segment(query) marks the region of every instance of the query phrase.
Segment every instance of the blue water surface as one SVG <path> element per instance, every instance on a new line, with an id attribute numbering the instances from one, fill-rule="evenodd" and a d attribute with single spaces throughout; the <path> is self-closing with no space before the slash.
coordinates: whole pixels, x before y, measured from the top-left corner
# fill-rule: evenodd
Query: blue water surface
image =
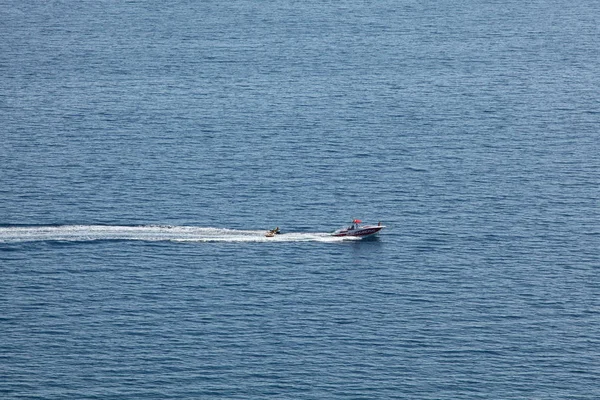
<path id="1" fill-rule="evenodd" d="M 600 227 L 600 51 L 600 3 L 579 0 L 499 1 L 234 1 L 28 1 L 0 0 L 0 397 L 7 399 L 389 399 L 596 399 L 600 397 Z M 358 241 L 329 240 L 326 234 L 355 218 L 387 225 L 378 238 Z M 272 241 L 261 234 L 277 225 L 285 233 Z"/>

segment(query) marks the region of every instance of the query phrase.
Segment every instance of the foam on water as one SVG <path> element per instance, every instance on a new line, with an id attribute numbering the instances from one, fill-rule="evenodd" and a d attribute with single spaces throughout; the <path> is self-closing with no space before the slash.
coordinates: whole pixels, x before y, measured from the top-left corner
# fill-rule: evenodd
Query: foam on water
<path id="1" fill-rule="evenodd" d="M 165 241 L 190 242 L 304 242 L 308 241 L 323 242 L 338 242 L 350 240 L 360 240 L 360 238 L 347 238 L 333 237 L 329 233 L 319 232 L 308 233 L 302 232 L 283 233 L 272 237 L 265 237 L 267 230 L 242 230 L 208 227 L 178 226 L 115 226 L 93 225 L 66 225 L 60 226 L 6 227 L 0 227 L 0 243 L 52 241 L 65 241 L 82 242 L 100 240 Z"/>

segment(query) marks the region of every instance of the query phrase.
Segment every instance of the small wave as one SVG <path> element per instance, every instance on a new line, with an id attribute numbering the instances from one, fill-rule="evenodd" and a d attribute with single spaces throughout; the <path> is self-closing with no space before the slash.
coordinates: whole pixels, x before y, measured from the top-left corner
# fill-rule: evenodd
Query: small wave
<path id="1" fill-rule="evenodd" d="M 100 225 L 65 225 L 63 226 L 44 226 L 0 227 L 0 243 L 56 241 L 81 242 L 109 240 L 156 241 L 191 242 L 339 242 L 349 240 L 354 240 L 357 238 L 346 238 L 334 237 L 327 233 L 285 233 L 270 237 L 265 236 L 267 230 L 241 230 L 222 228 L 183 226 L 122 226 Z"/>

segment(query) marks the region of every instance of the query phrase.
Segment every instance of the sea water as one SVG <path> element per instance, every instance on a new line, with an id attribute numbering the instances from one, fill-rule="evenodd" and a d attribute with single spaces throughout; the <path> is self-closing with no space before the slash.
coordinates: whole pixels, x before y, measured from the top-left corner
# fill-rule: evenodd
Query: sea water
<path id="1" fill-rule="evenodd" d="M 0 0 L 0 397 L 7 399 L 251 399 L 475 399 L 595 399 L 600 397 L 600 228 L 600 102 L 599 3 L 581 0 L 507 1 L 186 1 L 26 1 Z M 387 226 L 375 240 L 340 240 L 327 234 L 357 218 Z M 263 234 L 278 225 L 283 234 L 269 239 Z"/>

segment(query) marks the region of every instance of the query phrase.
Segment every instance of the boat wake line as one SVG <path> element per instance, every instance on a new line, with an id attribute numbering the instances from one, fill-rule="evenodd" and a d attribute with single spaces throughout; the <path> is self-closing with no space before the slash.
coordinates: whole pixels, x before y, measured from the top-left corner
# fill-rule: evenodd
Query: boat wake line
<path id="1" fill-rule="evenodd" d="M 0 243 L 15 243 L 53 241 L 78 242 L 119 240 L 142 241 L 200 242 L 338 242 L 357 239 L 356 238 L 342 237 L 335 237 L 328 233 L 313 233 L 295 232 L 278 234 L 273 237 L 265 237 L 266 230 L 241 230 L 221 228 L 182 226 L 160 226 L 156 225 L 138 226 L 88 225 L 63 225 L 59 226 L 20 226 L 0 227 Z"/>

